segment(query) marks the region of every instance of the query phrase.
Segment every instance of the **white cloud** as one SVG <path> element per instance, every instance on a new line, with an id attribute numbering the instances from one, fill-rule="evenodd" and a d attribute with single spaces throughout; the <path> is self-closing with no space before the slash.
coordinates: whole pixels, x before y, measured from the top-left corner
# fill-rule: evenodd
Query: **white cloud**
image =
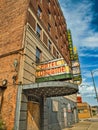
<path id="1" fill-rule="evenodd" d="M 88 0 L 80 2 L 78 1 L 76 5 L 72 0 L 58 0 L 62 2 L 61 5 L 61 7 L 63 11 L 64 16 L 65 16 L 68 27 L 69 28 L 71 29 L 74 46 L 75 45 L 79 47 L 81 46 L 94 47 L 98 47 L 98 33 L 93 34 L 93 29 L 90 28 L 90 24 L 93 18 L 94 14 L 92 10 L 93 4 L 94 3 Z"/>
<path id="2" fill-rule="evenodd" d="M 91 105 L 95 105 L 98 104 L 97 101 L 96 97 L 95 99 L 96 96 L 94 88 L 94 86 L 91 86 L 90 83 L 86 82 L 84 82 L 79 86 L 79 90 L 83 100 L 83 102 L 87 102 Z M 98 89 L 97 87 L 97 91 L 98 93 Z"/>
<path id="3" fill-rule="evenodd" d="M 82 96 L 85 97 L 95 97 L 95 93 L 94 86 L 91 86 L 87 84 L 84 84 L 82 87 L 82 84 L 79 88 L 79 90 Z M 98 92 L 98 89 L 97 90 Z"/>
<path id="4" fill-rule="evenodd" d="M 98 47 L 98 33 L 93 34 L 95 33 L 92 34 L 89 36 L 83 39 L 82 44 L 84 46 L 94 47 Z"/>
<path id="5" fill-rule="evenodd" d="M 89 78 L 91 81 L 91 83 L 89 81 L 89 84 L 93 84 L 92 83 L 92 78 L 91 71 L 86 70 L 82 72 L 82 77 L 83 75 L 84 81 L 82 82 L 84 82 Z M 94 70 L 92 70 L 93 74 L 94 79 L 96 77 L 98 77 L 98 69 Z M 85 68 L 86 68 L 86 67 L 85 66 Z M 83 84 L 84 84 L 85 83 L 83 83 Z"/>
<path id="6" fill-rule="evenodd" d="M 98 57 L 98 54 L 94 54 L 86 53 L 79 53 L 79 56 L 82 57 Z"/>
<path id="7" fill-rule="evenodd" d="M 91 25 L 92 20 L 95 18 L 96 18 L 96 14 L 94 13 L 92 8 L 93 8 L 94 1 L 90 0 L 81 0 L 83 1 L 77 0 L 59 0 L 60 2 L 61 7 L 66 20 L 67 26 L 71 31 L 72 33 L 73 44 L 77 46 L 78 48 L 79 54 L 78 52 L 80 59 L 80 65 L 82 69 L 82 74 L 83 80 L 84 87 L 79 87 L 81 95 L 82 95 L 84 101 L 86 101 L 91 104 L 98 104 L 94 98 L 95 97 L 95 93 L 92 80 L 91 73 L 91 72 L 87 70 L 90 70 L 98 67 L 98 62 L 96 61 L 93 62 L 92 57 L 96 58 L 97 59 L 98 57 L 97 50 L 98 52 L 98 32 L 94 32 L 94 28 Z M 95 79 L 95 76 L 98 76 L 98 72 L 97 72 L 93 74 Z M 89 57 L 88 59 L 86 58 Z M 86 63 L 88 64 L 83 64 Z M 88 86 L 89 84 L 89 88 Z M 98 92 L 98 89 L 97 90 Z"/>

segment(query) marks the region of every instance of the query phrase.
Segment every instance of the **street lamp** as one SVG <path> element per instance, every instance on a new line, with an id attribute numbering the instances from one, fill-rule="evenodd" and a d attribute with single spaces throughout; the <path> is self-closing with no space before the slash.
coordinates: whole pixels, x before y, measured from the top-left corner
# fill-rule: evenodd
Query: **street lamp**
<path id="1" fill-rule="evenodd" d="M 94 76 L 93 77 L 94 72 L 98 71 L 98 70 L 94 70 L 96 71 L 91 71 L 91 73 L 93 84 L 94 88 L 97 101 L 98 103 L 98 97 L 97 90 L 95 85 Z"/>

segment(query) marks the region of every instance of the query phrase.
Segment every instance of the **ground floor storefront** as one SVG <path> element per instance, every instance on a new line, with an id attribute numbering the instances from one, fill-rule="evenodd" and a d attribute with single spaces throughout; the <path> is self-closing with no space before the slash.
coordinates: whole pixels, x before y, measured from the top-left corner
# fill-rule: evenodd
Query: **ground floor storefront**
<path id="1" fill-rule="evenodd" d="M 47 91 L 46 92 L 46 86 L 44 91 L 44 87 L 42 88 L 41 89 L 40 86 L 42 85 L 38 84 L 33 85 L 33 89 L 32 86 L 25 86 L 27 87 L 20 86 L 18 90 L 17 103 L 16 111 L 15 124 L 15 130 L 54 130 L 60 130 L 64 128 L 68 127 L 78 122 L 77 111 L 77 104 L 74 102 L 65 98 L 62 94 L 60 96 L 60 85 L 62 90 L 63 88 L 63 95 L 65 92 L 65 94 L 69 93 L 68 88 L 72 84 L 60 82 L 58 86 L 59 86 L 59 90 L 56 85 L 59 83 L 55 82 L 52 82 L 47 84 L 45 83 L 48 87 Z M 74 91 L 74 93 L 78 91 L 77 87 L 76 86 L 72 86 L 70 90 Z M 52 88 L 51 89 L 51 85 L 53 87 L 53 85 L 57 87 Z M 39 85 L 39 87 L 39 88 L 36 89 L 37 86 L 35 85 Z M 64 86 L 66 86 L 66 89 L 64 89 Z M 58 94 L 57 96 L 54 94 Z M 42 84 L 43 86 L 45 85 L 43 84 Z M 50 92 L 50 97 L 49 95 Z M 34 90 L 35 89 L 35 92 Z M 53 92 L 54 91 L 56 92 Z"/>

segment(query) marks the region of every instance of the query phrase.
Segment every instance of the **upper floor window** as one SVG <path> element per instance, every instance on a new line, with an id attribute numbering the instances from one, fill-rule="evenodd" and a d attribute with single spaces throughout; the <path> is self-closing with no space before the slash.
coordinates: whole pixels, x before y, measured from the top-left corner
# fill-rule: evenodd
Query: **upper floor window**
<path id="1" fill-rule="evenodd" d="M 50 40 L 48 40 L 48 48 L 50 52 L 51 50 L 52 44 Z"/>
<path id="2" fill-rule="evenodd" d="M 55 30 L 57 33 L 57 23 L 55 21 Z"/>
<path id="3" fill-rule="evenodd" d="M 63 49 L 64 49 L 62 45 L 61 46 L 61 50 L 63 53 Z"/>
<path id="4" fill-rule="evenodd" d="M 48 30 L 50 33 L 51 29 L 51 26 L 48 22 Z"/>
<path id="5" fill-rule="evenodd" d="M 54 17 L 56 21 L 56 12 L 54 10 Z"/>
<path id="6" fill-rule="evenodd" d="M 42 11 L 40 7 L 38 6 L 37 14 L 40 19 L 42 16 Z"/>
<path id="7" fill-rule="evenodd" d="M 51 13 L 49 9 L 48 8 L 48 14 L 50 20 L 51 18 Z"/>
<path id="8" fill-rule="evenodd" d="M 47 0 L 48 3 L 50 3 L 50 0 Z"/>
<path id="9" fill-rule="evenodd" d="M 38 0 L 41 2 L 42 4 L 42 0 Z"/>
<path id="10" fill-rule="evenodd" d="M 56 43 L 58 43 L 58 38 L 59 37 L 55 36 Z"/>
<path id="11" fill-rule="evenodd" d="M 56 57 L 59 58 L 59 52 L 57 51 L 56 53 Z"/>
<path id="12" fill-rule="evenodd" d="M 41 50 L 37 47 L 36 48 L 36 63 L 39 63 L 41 60 L 41 54 L 42 54 Z"/>
<path id="13" fill-rule="evenodd" d="M 55 21 L 55 27 L 57 27 L 57 23 Z"/>
<path id="14" fill-rule="evenodd" d="M 47 0 L 49 6 L 50 8 L 50 0 Z"/>
<path id="15" fill-rule="evenodd" d="M 37 24 L 36 31 L 36 32 L 39 38 L 40 36 L 41 38 L 41 30 L 42 30 L 40 26 Z"/>

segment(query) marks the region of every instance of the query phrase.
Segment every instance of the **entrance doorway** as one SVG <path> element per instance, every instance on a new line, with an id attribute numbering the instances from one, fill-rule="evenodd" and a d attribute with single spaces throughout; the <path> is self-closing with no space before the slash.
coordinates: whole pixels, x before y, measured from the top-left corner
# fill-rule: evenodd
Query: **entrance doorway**
<path id="1" fill-rule="evenodd" d="M 29 101 L 28 104 L 28 111 L 27 124 L 27 130 L 40 130 L 40 106 L 39 102 Z"/>

